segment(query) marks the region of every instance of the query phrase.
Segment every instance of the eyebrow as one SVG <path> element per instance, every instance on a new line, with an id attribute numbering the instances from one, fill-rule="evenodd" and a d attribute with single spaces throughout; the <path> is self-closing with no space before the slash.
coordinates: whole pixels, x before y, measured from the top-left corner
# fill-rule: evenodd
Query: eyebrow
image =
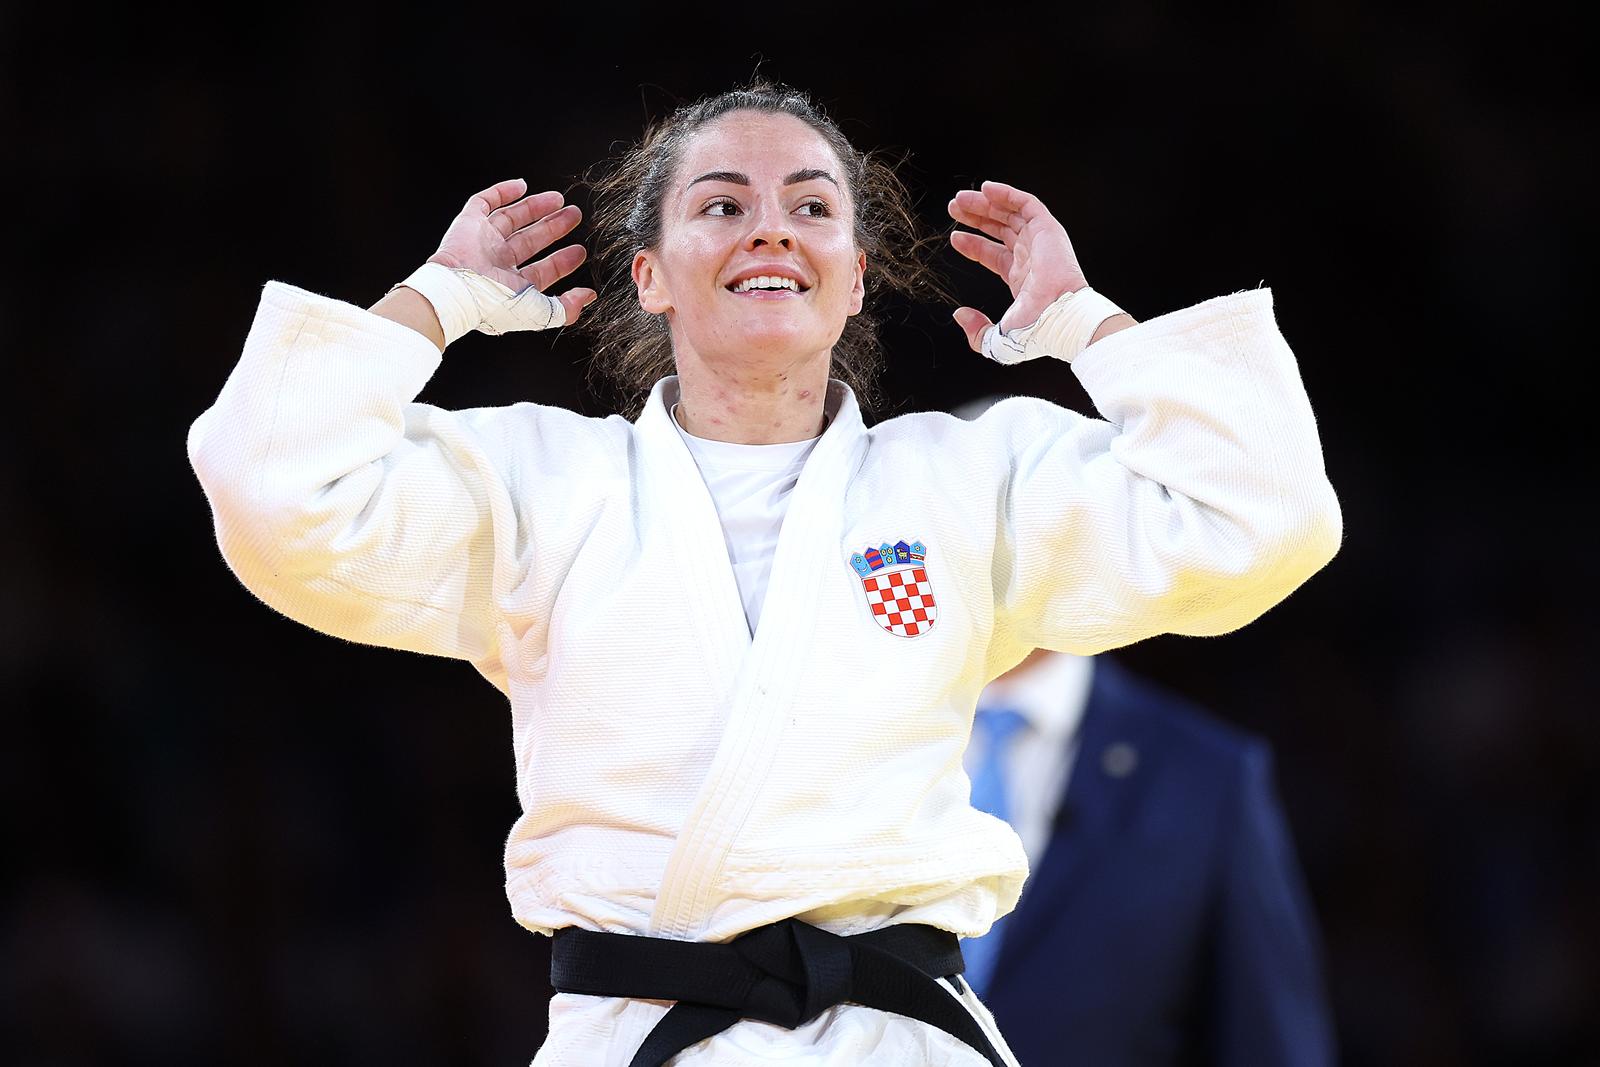
<path id="1" fill-rule="evenodd" d="M 729 171 L 712 171 L 701 175 L 689 182 L 687 188 L 704 181 L 719 181 L 746 186 L 751 184 L 749 176 L 741 172 Z M 815 168 L 807 168 L 792 172 L 784 178 L 783 185 L 788 186 L 815 179 L 825 179 L 839 187 L 837 180 L 827 171 Z"/>

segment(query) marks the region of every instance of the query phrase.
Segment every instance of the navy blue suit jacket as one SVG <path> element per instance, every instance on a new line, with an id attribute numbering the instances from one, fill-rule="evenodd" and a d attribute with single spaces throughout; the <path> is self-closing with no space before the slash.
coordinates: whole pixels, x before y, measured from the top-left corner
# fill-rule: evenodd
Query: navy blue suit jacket
<path id="1" fill-rule="evenodd" d="M 1268 744 L 1225 725 L 1103 657 L 1096 657 L 1088 701 L 1078 733 L 1080 745 L 1050 842 L 1026 885 L 1018 908 L 1002 927 L 1002 943 L 986 1000 L 1023 1067 L 1059 1064 L 1101 1066 L 1205 1063 L 1262 1067 L 1333 1064 L 1334 1036 L 1323 985 L 1317 930 L 1274 785 Z"/>

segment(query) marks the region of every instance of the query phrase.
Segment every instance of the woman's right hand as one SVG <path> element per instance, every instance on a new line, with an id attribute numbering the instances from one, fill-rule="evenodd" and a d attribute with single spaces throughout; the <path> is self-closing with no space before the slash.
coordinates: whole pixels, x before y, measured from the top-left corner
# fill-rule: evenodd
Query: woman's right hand
<path id="1" fill-rule="evenodd" d="M 519 292 L 531 285 L 542 292 L 578 268 L 586 260 L 586 250 L 579 244 L 569 245 L 523 267 L 519 266 L 576 228 L 583 215 L 576 205 L 563 205 L 564 198 L 558 190 L 523 196 L 527 185 L 521 178 L 504 181 L 472 196 L 449 226 L 437 251 L 427 260 L 454 269 L 468 269 Z M 559 295 L 568 325 L 576 320 L 582 308 L 597 298 L 594 289 L 575 287 Z"/>

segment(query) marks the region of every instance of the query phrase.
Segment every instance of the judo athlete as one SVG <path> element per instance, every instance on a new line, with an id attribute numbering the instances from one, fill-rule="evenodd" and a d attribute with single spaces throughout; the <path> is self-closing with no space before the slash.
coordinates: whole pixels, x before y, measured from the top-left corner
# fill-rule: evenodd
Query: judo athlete
<path id="1" fill-rule="evenodd" d="M 522 812 L 506 841 L 506 891 L 517 923 L 553 938 L 549 1035 L 534 1064 L 1015 1064 L 990 1014 L 963 980 L 958 938 L 980 935 L 1017 903 L 1028 864 L 1015 832 L 972 806 L 961 760 L 980 689 L 1038 646 L 1089 654 L 1161 633 L 1220 634 L 1246 624 L 1289 594 L 1337 552 L 1342 526 L 1306 394 L 1264 288 L 1220 297 L 1138 325 L 1088 286 L 1064 229 L 1035 195 L 992 181 L 950 200 L 954 249 L 1003 278 L 1013 301 L 997 325 L 969 306 L 954 313 L 973 350 L 1005 362 L 1049 356 L 1070 363 L 1103 416 L 1092 419 L 1039 400 L 1009 399 L 970 424 L 943 413 L 910 414 L 867 427 L 858 402 L 876 353 L 867 294 L 877 281 L 919 292 L 906 190 L 796 91 L 762 83 L 682 107 L 621 158 L 595 188 L 600 290 L 547 291 L 586 257 L 579 245 L 540 255 L 580 221 L 560 195 L 506 180 L 470 197 L 427 262 L 368 310 L 278 281 L 267 282 L 237 365 L 187 440 L 226 564 L 264 603 L 307 626 L 345 639 L 466 660 L 508 699 Z M 637 414 L 595 418 L 532 403 L 451 412 L 415 400 L 456 337 L 571 324 L 599 296 L 588 322 L 595 364 L 649 387 Z"/>

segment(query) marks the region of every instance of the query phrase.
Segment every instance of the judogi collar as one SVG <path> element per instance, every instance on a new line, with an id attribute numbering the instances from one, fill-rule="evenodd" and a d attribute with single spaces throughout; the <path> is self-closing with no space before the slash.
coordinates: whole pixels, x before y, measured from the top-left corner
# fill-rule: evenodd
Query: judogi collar
<path id="1" fill-rule="evenodd" d="M 812 452 L 792 493 L 777 544 L 761 619 L 753 637 L 727 554 L 717 512 L 691 453 L 672 420 L 671 405 L 681 398 L 675 374 L 658 381 L 637 421 L 641 491 L 670 547 L 669 557 L 695 595 L 696 610 L 684 611 L 683 623 L 693 628 L 708 678 L 716 679 L 724 725 L 714 756 L 670 855 L 651 916 L 649 935 L 697 941 L 712 922 L 718 870 L 765 786 L 768 768 L 781 757 L 781 739 L 795 698 L 805 689 L 803 675 L 816 634 L 819 599 L 829 570 L 843 571 L 838 554 L 844 533 L 844 497 L 849 484 L 865 458 L 867 438 L 854 394 L 842 381 L 830 379 L 823 407 L 831 420 Z"/>

